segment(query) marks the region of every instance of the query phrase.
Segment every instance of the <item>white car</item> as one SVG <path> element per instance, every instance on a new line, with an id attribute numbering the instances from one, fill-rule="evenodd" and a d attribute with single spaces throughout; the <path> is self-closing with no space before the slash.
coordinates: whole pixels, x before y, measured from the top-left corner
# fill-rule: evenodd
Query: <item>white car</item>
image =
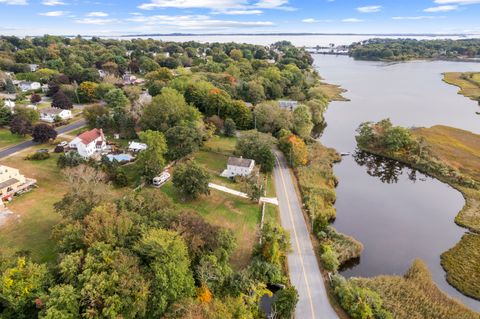
<path id="1" fill-rule="evenodd" d="M 59 143 L 58 146 L 64 147 L 68 145 L 68 142 L 67 141 L 63 141 Z"/>
<path id="2" fill-rule="evenodd" d="M 152 182 L 154 187 L 160 187 L 164 184 L 169 180 L 171 176 L 169 172 L 164 171 L 158 176 L 154 178 Z"/>

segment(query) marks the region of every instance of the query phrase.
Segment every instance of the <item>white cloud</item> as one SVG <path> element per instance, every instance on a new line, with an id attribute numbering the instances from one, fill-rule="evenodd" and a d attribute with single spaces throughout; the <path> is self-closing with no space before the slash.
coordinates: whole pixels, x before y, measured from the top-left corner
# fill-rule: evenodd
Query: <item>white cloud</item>
<path id="1" fill-rule="evenodd" d="M 463 5 L 480 4 L 480 0 L 435 0 L 434 2 L 437 4 L 443 5 L 444 4 L 452 4 Z"/>
<path id="2" fill-rule="evenodd" d="M 42 16 L 52 17 L 56 17 L 63 16 L 69 13 L 70 12 L 64 11 L 52 11 L 48 12 L 40 13 L 38 14 Z"/>
<path id="3" fill-rule="evenodd" d="M 325 23 L 329 22 L 333 22 L 333 20 L 320 20 L 312 18 L 306 18 L 308 19 L 303 19 L 302 22 L 305 23 L 320 23 L 324 22 Z"/>
<path id="4" fill-rule="evenodd" d="M 342 22 L 351 23 L 357 23 L 364 22 L 364 20 L 355 18 L 345 18 L 347 19 L 343 19 Z"/>
<path id="5" fill-rule="evenodd" d="M 103 12 L 91 12 L 86 15 L 88 17 L 106 17 L 110 14 Z"/>
<path id="6" fill-rule="evenodd" d="M 256 9 L 258 10 L 246 9 L 248 10 L 224 10 L 211 12 L 214 14 L 218 14 L 235 15 L 258 15 L 264 13 L 262 12 L 264 11 Z"/>
<path id="7" fill-rule="evenodd" d="M 395 16 L 397 17 L 392 17 L 393 20 L 422 20 L 437 19 L 441 19 L 446 17 L 440 16 Z"/>
<path id="8" fill-rule="evenodd" d="M 238 10 L 244 12 L 249 10 L 268 9 L 295 10 L 294 8 L 287 6 L 289 0 L 257 0 L 255 3 L 248 0 L 149 0 L 151 1 L 139 5 L 138 8 L 145 10 L 150 10 L 158 8 L 167 8 L 188 9 L 199 8 L 208 9 L 221 12 L 223 11 Z"/>
<path id="9" fill-rule="evenodd" d="M 458 9 L 458 6 L 456 5 L 444 5 L 440 6 L 432 7 L 424 9 L 424 12 L 434 13 L 437 12 L 446 12 L 453 11 Z"/>
<path id="10" fill-rule="evenodd" d="M 373 13 L 380 12 L 382 8 L 382 6 L 378 5 L 374 5 L 370 6 L 358 7 L 357 10 L 358 11 L 362 13 Z"/>
<path id="11" fill-rule="evenodd" d="M 97 25 L 105 25 L 117 23 L 120 22 L 116 19 L 111 19 L 93 18 L 82 18 L 84 19 L 79 19 L 75 20 L 75 22 L 80 24 Z"/>
<path id="12" fill-rule="evenodd" d="M 228 20 L 212 19 L 211 17 L 204 15 L 182 15 L 178 16 L 160 15 L 156 15 L 152 16 L 138 16 L 127 19 L 127 21 L 139 23 L 143 24 L 145 26 L 172 26 L 184 30 L 214 30 L 234 28 L 241 28 L 262 27 L 273 26 L 274 24 L 269 21 L 242 21 Z"/>
<path id="13" fill-rule="evenodd" d="M 41 2 L 43 3 L 42 4 L 46 6 L 53 6 L 66 5 L 66 3 L 62 1 L 56 0 L 45 0 Z"/>
<path id="14" fill-rule="evenodd" d="M 26 5 L 28 4 L 27 0 L 0 0 L 0 4 L 15 5 Z"/>

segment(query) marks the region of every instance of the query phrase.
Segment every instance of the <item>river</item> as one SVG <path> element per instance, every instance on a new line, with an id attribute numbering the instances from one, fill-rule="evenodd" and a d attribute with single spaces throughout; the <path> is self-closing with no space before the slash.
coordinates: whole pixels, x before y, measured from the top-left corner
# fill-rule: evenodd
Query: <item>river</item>
<path id="1" fill-rule="evenodd" d="M 454 224 L 454 218 L 465 203 L 461 194 L 449 186 L 391 161 L 383 161 L 377 157 L 359 155 L 346 157 L 334 168 L 340 182 L 337 190 L 337 218 L 334 225 L 338 230 L 354 237 L 364 244 L 365 249 L 359 261 L 341 272 L 346 276 L 373 276 L 383 274 L 404 274 L 415 258 L 419 258 L 426 262 L 437 285 L 444 291 L 474 309 L 480 312 L 480 302 L 463 295 L 446 282 L 445 273 L 440 264 L 440 255 L 458 242 L 466 230 Z M 326 114 L 327 127 L 321 139 L 322 143 L 339 151 L 356 153 L 355 130 L 363 121 L 376 121 L 388 117 L 396 124 L 408 127 L 443 124 L 480 133 L 480 117 L 474 113 L 479 110 L 477 103 L 457 94 L 458 88 L 442 83 L 442 72 L 453 71 L 480 71 L 480 64 L 442 61 L 430 62 L 389 63 L 357 61 L 345 56 L 330 56 L 316 55 L 315 66 L 328 83 L 339 84 L 348 91 L 345 95 L 351 102 L 332 102 Z"/>

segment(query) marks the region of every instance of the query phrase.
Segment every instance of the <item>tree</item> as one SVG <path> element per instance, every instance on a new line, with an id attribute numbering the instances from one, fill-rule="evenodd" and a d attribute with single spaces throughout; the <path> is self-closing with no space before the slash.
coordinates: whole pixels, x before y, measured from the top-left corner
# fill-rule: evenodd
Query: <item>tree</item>
<path id="1" fill-rule="evenodd" d="M 299 105 L 293 112 L 293 131 L 299 136 L 304 139 L 309 138 L 311 134 L 313 128 L 312 117 L 309 108 L 305 105 Z"/>
<path id="2" fill-rule="evenodd" d="M 143 317 L 147 310 L 147 303 L 149 295 L 149 284 L 141 272 L 138 258 L 127 254 L 104 243 L 97 243 L 87 249 L 86 253 L 80 251 L 64 256 L 59 265 L 60 274 L 66 284 L 71 285 L 78 290 L 81 304 L 81 317 L 106 318 L 130 318 Z"/>
<path id="3" fill-rule="evenodd" d="M 95 105 L 88 106 L 84 108 L 82 114 L 90 128 L 100 127 L 97 120 L 98 119 L 104 116 L 108 117 L 109 113 L 109 111 L 107 108 L 100 104 L 93 104 Z"/>
<path id="4" fill-rule="evenodd" d="M 58 90 L 58 92 L 53 95 L 52 100 L 52 107 L 54 107 L 62 109 L 72 109 L 73 107 L 73 105 L 70 99 L 71 98 L 68 98 L 62 90 Z"/>
<path id="5" fill-rule="evenodd" d="M 323 265 L 326 270 L 332 272 L 336 272 L 340 264 L 337 253 L 334 250 L 330 245 L 323 245 L 322 248 L 323 248 L 323 252 L 320 257 L 321 260 Z"/>
<path id="6" fill-rule="evenodd" d="M 278 316 L 278 318 L 292 318 L 294 312 L 299 299 L 299 296 L 297 291 L 294 286 L 290 286 L 277 292 L 276 297 L 273 303 L 272 308 Z"/>
<path id="7" fill-rule="evenodd" d="M 152 292 L 150 299 L 148 312 L 151 317 L 161 317 L 164 313 L 166 309 L 176 301 L 185 298 L 193 296 L 194 292 L 194 282 L 192 274 L 189 268 L 190 264 L 187 248 L 183 240 L 176 232 L 160 229 L 151 229 L 145 233 L 136 246 L 135 249 L 142 258 L 147 262 L 151 280 Z"/>
<path id="8" fill-rule="evenodd" d="M 252 128 L 253 120 L 253 115 L 251 109 L 246 106 L 245 102 L 236 100 L 232 102 L 230 109 L 228 111 L 227 118 L 233 119 L 238 129 L 242 129 L 244 130 Z"/>
<path id="9" fill-rule="evenodd" d="M 70 167 L 70 168 L 78 166 L 81 164 L 85 163 L 85 159 L 78 154 L 78 152 L 76 152 L 70 151 L 70 152 L 63 154 L 59 156 L 57 161 L 57 165 L 59 168 L 63 168 Z"/>
<path id="10" fill-rule="evenodd" d="M 206 170 L 201 167 L 194 161 L 190 161 L 186 163 L 179 165 L 175 170 L 173 176 L 173 183 L 175 187 L 181 194 L 190 199 L 194 199 L 198 198 L 202 194 L 206 195 L 210 194 L 209 186 L 210 176 Z"/>
<path id="11" fill-rule="evenodd" d="M 234 121 L 230 118 L 227 118 L 224 123 L 224 135 L 230 137 L 234 137 L 236 134 L 236 125 Z"/>
<path id="12" fill-rule="evenodd" d="M 0 294 L 5 306 L 3 313 L 8 318 L 30 318 L 35 317 L 35 303 L 36 299 L 44 295 L 51 280 L 48 273 L 48 270 L 45 264 L 40 265 L 32 262 L 24 257 L 19 257 L 5 268 L 2 274 L 2 279 L 0 282 Z"/>
<path id="13" fill-rule="evenodd" d="M 199 148 L 203 141 L 203 135 L 201 131 L 197 128 L 188 126 L 176 126 L 171 128 L 165 133 L 165 137 L 167 142 L 168 148 L 166 155 L 169 160 L 176 160 L 194 152 Z"/>
<path id="14" fill-rule="evenodd" d="M 254 159 L 256 163 L 260 165 L 263 172 L 271 172 L 275 164 L 275 157 L 271 149 L 273 142 L 273 138 L 270 136 L 264 135 L 256 131 L 244 132 L 238 140 L 236 146 L 236 154 L 250 159 Z"/>
<path id="15" fill-rule="evenodd" d="M 289 164 L 293 167 L 301 166 L 307 164 L 308 158 L 308 150 L 306 145 L 304 141 L 297 136 L 288 132 L 286 135 L 282 136 L 279 140 L 279 147 L 285 155 Z"/>
<path id="16" fill-rule="evenodd" d="M 13 114 L 10 108 L 2 106 L 0 106 L 0 127 L 8 125 L 11 121 L 13 116 Z"/>
<path id="17" fill-rule="evenodd" d="M 12 118 L 12 119 L 10 123 L 10 130 L 12 134 L 17 134 L 23 136 L 24 136 L 31 133 L 32 131 L 32 123 L 23 117 L 16 115 Z"/>
<path id="18" fill-rule="evenodd" d="M 88 103 L 94 101 L 96 97 L 96 92 L 98 85 L 97 83 L 88 81 L 87 81 L 80 83 L 78 90 L 78 94 L 79 98 L 82 103 Z"/>
<path id="19" fill-rule="evenodd" d="M 41 96 L 35 93 L 33 93 L 30 98 L 31 103 L 35 104 L 40 102 L 42 100 Z"/>
<path id="20" fill-rule="evenodd" d="M 144 177 L 148 179 L 152 179 L 156 176 L 161 173 L 165 165 L 165 161 L 164 156 L 167 150 L 167 146 L 164 135 L 160 132 L 148 130 L 139 133 L 140 140 L 149 146 L 148 148 L 140 153 L 137 160 L 138 164 L 142 167 L 142 172 Z"/>
<path id="21" fill-rule="evenodd" d="M 13 85 L 13 81 L 9 78 L 7 78 L 5 82 L 5 90 L 8 94 L 12 94 L 16 93 L 16 89 L 14 83 Z"/>
<path id="22" fill-rule="evenodd" d="M 243 54 L 241 50 L 237 49 L 232 49 L 234 50 L 231 50 L 229 54 L 232 59 L 236 61 L 238 61 L 243 58 Z"/>
<path id="23" fill-rule="evenodd" d="M 53 287 L 49 289 L 49 293 L 46 299 L 44 309 L 41 314 L 41 318 L 46 319 L 55 319 L 59 318 L 66 319 L 80 319 L 80 296 L 78 292 L 73 286 L 69 285 L 65 285 L 61 284 Z"/>
<path id="24" fill-rule="evenodd" d="M 169 88 L 164 88 L 161 94 L 155 96 L 150 104 L 145 107 L 140 123 L 143 129 L 165 132 L 170 128 L 184 123 L 185 125 L 199 121 L 201 116 L 197 110 L 186 103 L 185 98 L 177 90 Z"/>
<path id="25" fill-rule="evenodd" d="M 107 104 L 108 107 L 113 108 L 123 108 L 127 106 L 128 104 L 128 99 L 125 95 L 123 91 L 121 89 L 115 88 L 116 89 L 112 89 L 105 95 L 104 99 Z"/>
<path id="26" fill-rule="evenodd" d="M 286 110 L 280 108 L 277 103 L 273 102 L 269 103 L 265 102 L 260 104 L 255 107 L 254 114 L 256 123 L 256 127 L 259 131 L 269 133 L 275 134 L 283 129 L 290 130 L 292 127 L 292 113 Z"/>
<path id="27" fill-rule="evenodd" d="M 44 143 L 50 140 L 54 140 L 57 136 L 57 132 L 56 131 L 53 127 L 49 125 L 44 123 L 40 123 L 35 125 L 32 133 L 33 141 L 39 143 Z"/>

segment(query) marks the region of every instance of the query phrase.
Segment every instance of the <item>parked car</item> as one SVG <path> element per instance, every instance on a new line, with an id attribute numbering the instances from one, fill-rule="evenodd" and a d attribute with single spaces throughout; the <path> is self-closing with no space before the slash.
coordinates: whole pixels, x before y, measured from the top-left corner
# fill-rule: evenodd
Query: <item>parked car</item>
<path id="1" fill-rule="evenodd" d="M 169 172 L 164 171 L 158 176 L 154 178 L 152 182 L 154 187 L 160 187 L 164 184 L 169 180 L 171 176 Z"/>
<path id="2" fill-rule="evenodd" d="M 68 142 L 67 141 L 63 141 L 59 143 L 58 146 L 64 147 L 68 145 Z"/>
<path id="3" fill-rule="evenodd" d="M 40 149 L 35 152 L 37 153 L 49 153 L 49 150 L 47 149 Z"/>

